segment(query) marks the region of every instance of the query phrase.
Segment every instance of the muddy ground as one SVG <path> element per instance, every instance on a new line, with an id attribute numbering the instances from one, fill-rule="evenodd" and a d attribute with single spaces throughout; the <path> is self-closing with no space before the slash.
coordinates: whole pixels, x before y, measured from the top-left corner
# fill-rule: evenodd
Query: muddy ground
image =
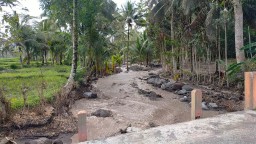
<path id="1" fill-rule="evenodd" d="M 77 113 L 82 110 L 86 110 L 88 114 L 88 131 L 89 129 L 88 138 L 89 140 L 105 138 L 111 136 L 121 134 L 120 130 L 122 131 L 128 127 L 132 127 L 136 130 L 145 129 L 156 126 L 173 124 L 188 121 L 190 120 L 190 107 L 189 103 L 184 103 L 179 101 L 181 97 L 175 94 L 161 89 L 153 86 L 147 83 L 147 81 L 143 79 L 149 76 L 149 73 L 159 73 L 160 69 L 155 70 L 147 71 L 136 71 L 124 72 L 107 77 L 99 79 L 97 83 L 93 84 L 94 89 L 98 94 L 100 98 L 92 100 L 82 99 L 76 102 L 73 106 L 71 110 L 74 116 L 77 116 Z M 92 116 L 90 114 L 99 109 L 104 109 L 109 110 L 113 113 L 111 117 L 103 118 Z M 152 91 L 161 96 L 162 98 L 151 99 L 142 94 L 139 93 L 140 90 L 148 91 Z M 202 118 L 214 116 L 225 112 L 223 111 L 209 110 L 203 112 L 203 116 Z"/>
<path id="2" fill-rule="evenodd" d="M 147 83 L 147 79 L 151 73 L 157 74 L 161 73 L 161 68 L 145 71 L 132 71 L 126 72 L 123 67 L 123 72 L 106 77 L 98 79 L 98 81 L 92 84 L 92 91 L 97 93 L 98 98 L 94 99 L 83 98 L 75 102 L 70 108 L 69 112 L 60 117 L 54 117 L 52 122 L 42 127 L 35 127 L 18 130 L 10 131 L 4 134 L 16 138 L 20 138 L 17 143 L 23 143 L 39 137 L 46 137 L 54 139 L 60 139 L 65 143 L 71 143 L 71 139 L 75 140 L 76 138 L 75 132 L 77 131 L 77 122 L 76 118 L 79 111 L 83 110 L 87 111 L 88 117 L 88 140 L 100 139 L 121 134 L 124 133 L 137 131 L 157 126 L 166 125 L 188 121 L 190 120 L 190 106 L 189 102 L 181 102 L 180 99 L 183 95 L 180 96 Z M 230 101 L 225 101 L 217 97 L 224 94 L 222 91 L 217 91 L 207 88 L 209 87 L 195 86 L 192 85 L 193 88 L 199 88 L 203 90 L 204 94 L 204 101 L 208 102 L 216 102 L 220 108 L 214 109 L 204 110 L 202 118 L 210 117 L 230 111 L 224 105 Z M 230 100 L 232 109 L 234 106 L 238 107 L 237 110 L 241 110 L 242 102 L 239 100 L 230 99 L 231 92 L 225 91 L 229 96 L 226 98 Z M 98 110 L 106 110 L 110 114 L 101 117 L 94 112 Z M 83 89 L 73 94 L 81 96 L 82 98 L 87 89 Z M 152 97 L 144 94 L 141 92 L 150 92 L 156 94 Z"/>

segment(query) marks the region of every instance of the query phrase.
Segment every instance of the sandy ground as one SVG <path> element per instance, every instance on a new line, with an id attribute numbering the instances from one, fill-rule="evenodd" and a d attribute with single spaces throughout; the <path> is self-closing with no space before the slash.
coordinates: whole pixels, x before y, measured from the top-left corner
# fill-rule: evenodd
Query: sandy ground
<path id="1" fill-rule="evenodd" d="M 79 111 L 83 110 L 87 111 L 88 115 L 88 121 L 87 125 L 88 129 L 88 140 L 100 139 L 120 134 L 120 129 L 125 129 L 130 125 L 137 128 L 144 129 L 150 128 L 150 124 L 154 123 L 156 125 L 166 125 L 188 121 L 190 120 L 190 107 L 188 103 L 183 103 L 179 101 L 180 96 L 174 94 L 160 89 L 147 84 L 145 80 L 141 80 L 140 78 L 147 77 L 149 72 L 145 71 L 141 71 L 137 72 L 133 71 L 127 72 L 129 73 L 124 72 L 103 78 L 99 79 L 98 82 L 94 84 L 95 89 L 98 93 L 99 97 L 100 98 L 92 100 L 82 99 L 76 102 L 72 107 L 71 112 L 76 116 Z M 90 116 L 90 114 L 99 109 L 107 109 L 113 111 L 113 117 L 103 118 L 99 118 L 94 116 Z M 154 101 L 138 93 L 138 89 L 137 88 L 149 91 L 153 91 L 159 94 L 163 97 Z M 214 111 L 203 111 L 203 118 L 210 117 L 217 115 L 224 112 Z M 152 72 L 158 72 L 156 70 Z M 77 136 L 73 136 L 74 139 Z"/>

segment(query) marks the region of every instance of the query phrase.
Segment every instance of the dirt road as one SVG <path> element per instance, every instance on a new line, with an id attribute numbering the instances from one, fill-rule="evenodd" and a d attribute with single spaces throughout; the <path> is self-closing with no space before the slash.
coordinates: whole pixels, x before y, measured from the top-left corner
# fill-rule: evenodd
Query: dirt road
<path id="1" fill-rule="evenodd" d="M 94 85 L 96 91 L 98 92 L 99 98 L 92 100 L 82 99 L 76 102 L 72 107 L 71 111 L 76 117 L 79 110 L 86 110 L 88 114 L 88 140 L 99 139 L 120 134 L 120 129 L 124 129 L 129 126 L 137 128 L 134 131 L 138 129 L 146 129 L 152 127 L 152 126 L 165 125 L 182 122 L 190 120 L 190 107 L 187 103 L 183 103 L 179 101 L 180 96 L 174 94 L 152 86 L 147 84 L 145 80 L 140 79 L 147 76 L 149 72 L 145 71 L 131 71 L 127 73 L 124 72 L 107 77 L 99 79 Z M 104 109 L 111 110 L 113 114 L 113 117 L 102 118 L 93 116 L 90 116 L 90 114 L 99 109 Z M 163 97 L 156 100 L 152 100 L 138 93 L 138 89 L 141 89 L 149 91 L 153 91 Z M 222 112 L 214 111 L 203 111 L 203 117 L 209 117 L 217 115 Z M 149 71 L 152 72 L 157 73 L 159 70 Z"/>

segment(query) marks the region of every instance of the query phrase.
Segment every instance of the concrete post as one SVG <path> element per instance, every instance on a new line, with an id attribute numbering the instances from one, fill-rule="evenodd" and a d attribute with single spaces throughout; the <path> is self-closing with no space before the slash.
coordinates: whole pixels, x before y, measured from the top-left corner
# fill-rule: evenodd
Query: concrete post
<path id="1" fill-rule="evenodd" d="M 191 94 L 191 119 L 194 120 L 200 118 L 202 115 L 202 91 L 198 89 L 196 89 L 192 91 Z"/>
<path id="2" fill-rule="evenodd" d="M 256 109 L 256 72 L 245 72 L 245 84 L 244 82 L 245 88 L 245 110 L 251 110 Z"/>
<path id="3" fill-rule="evenodd" d="M 86 119 L 86 111 L 80 111 L 78 114 L 78 138 L 79 142 L 83 142 L 87 141 L 87 134 Z"/>

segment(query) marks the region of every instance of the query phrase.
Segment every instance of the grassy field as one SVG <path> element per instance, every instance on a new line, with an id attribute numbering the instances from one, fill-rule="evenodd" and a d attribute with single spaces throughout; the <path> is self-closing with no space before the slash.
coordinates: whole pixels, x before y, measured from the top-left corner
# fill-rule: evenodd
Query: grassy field
<path id="1" fill-rule="evenodd" d="M 23 107 L 24 104 L 23 101 L 22 89 L 26 88 L 28 89 L 26 94 L 28 98 L 27 102 L 29 106 L 36 106 L 39 102 L 39 94 L 42 89 L 42 84 L 44 84 L 43 96 L 49 101 L 51 101 L 54 95 L 66 82 L 69 75 L 70 70 L 70 66 L 63 66 L 58 65 L 52 66 L 47 66 L 41 67 L 39 63 L 33 61 L 30 66 L 24 66 L 22 67 L 20 63 L 18 58 L 0 58 L 0 88 L 4 90 L 5 95 L 11 102 L 11 108 L 16 109 Z"/>

